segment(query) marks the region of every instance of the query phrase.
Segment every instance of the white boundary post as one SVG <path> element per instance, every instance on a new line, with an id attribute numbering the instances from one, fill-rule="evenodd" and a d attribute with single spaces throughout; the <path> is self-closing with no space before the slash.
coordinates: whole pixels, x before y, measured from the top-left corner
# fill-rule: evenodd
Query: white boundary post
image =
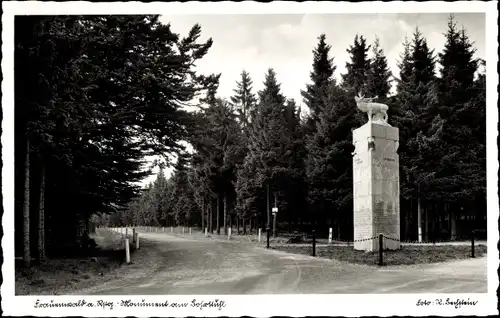
<path id="1" fill-rule="evenodd" d="M 329 230 L 328 243 L 331 244 L 332 242 L 332 235 L 333 231 L 332 233 L 332 228 L 329 228 Z"/>
<path id="2" fill-rule="evenodd" d="M 260 244 L 261 240 L 261 228 L 259 228 L 258 231 L 258 241 Z"/>
<path id="3" fill-rule="evenodd" d="M 126 264 L 129 264 L 130 262 L 130 253 L 129 244 L 129 240 L 127 237 L 124 241 L 125 246 L 126 260 Z"/>

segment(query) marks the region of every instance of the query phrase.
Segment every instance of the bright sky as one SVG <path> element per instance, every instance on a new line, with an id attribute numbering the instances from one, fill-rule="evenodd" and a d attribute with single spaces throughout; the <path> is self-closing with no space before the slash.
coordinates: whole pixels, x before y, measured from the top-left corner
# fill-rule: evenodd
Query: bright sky
<path id="1" fill-rule="evenodd" d="M 406 34 L 411 40 L 412 34 L 417 26 L 427 39 L 429 47 L 438 53 L 443 49 L 445 40 L 443 34 L 447 29 L 448 13 L 431 13 L 417 14 L 413 13 L 395 14 L 341 14 L 273 15 L 269 14 L 229 15 L 162 15 L 161 19 L 162 23 L 170 23 L 173 32 L 185 37 L 193 25 L 199 23 L 202 29 L 201 41 L 206 41 L 210 36 L 214 42 L 208 53 L 196 66 L 201 73 L 222 73 L 218 94 L 222 97 L 230 97 L 243 69 L 249 72 L 254 84 L 254 93 L 262 88 L 265 73 L 270 66 L 276 71 L 284 95 L 295 99 L 300 106 L 302 102 L 300 92 L 309 81 L 309 74 L 312 68 L 312 51 L 317 44 L 317 38 L 322 33 L 326 34 L 328 44 L 332 46 L 331 55 L 337 68 L 335 76 L 339 78 L 341 73 L 345 73 L 345 64 L 349 57 L 346 49 L 352 44 L 356 33 L 363 35 L 370 44 L 378 36 L 394 75 L 398 75 L 397 61 L 402 50 L 402 43 Z M 485 59 L 485 15 L 481 13 L 455 13 L 458 28 L 464 25 L 477 50 L 476 56 Z M 155 179 L 154 175 L 144 180 L 145 184 Z"/>

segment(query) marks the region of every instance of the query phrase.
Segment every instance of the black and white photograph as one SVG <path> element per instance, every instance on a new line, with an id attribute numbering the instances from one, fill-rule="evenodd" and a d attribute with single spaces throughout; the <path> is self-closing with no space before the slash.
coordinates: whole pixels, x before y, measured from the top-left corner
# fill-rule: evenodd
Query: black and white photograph
<path id="1" fill-rule="evenodd" d="M 496 2 L 350 3 L 344 6 L 326 3 L 278 2 L 203 3 L 60 3 L 15 1 L 4 6 L 2 45 L 2 230 L 2 311 L 12 316 L 249 316 L 498 315 L 496 292 L 498 285 L 498 151 L 496 142 L 498 118 Z"/>

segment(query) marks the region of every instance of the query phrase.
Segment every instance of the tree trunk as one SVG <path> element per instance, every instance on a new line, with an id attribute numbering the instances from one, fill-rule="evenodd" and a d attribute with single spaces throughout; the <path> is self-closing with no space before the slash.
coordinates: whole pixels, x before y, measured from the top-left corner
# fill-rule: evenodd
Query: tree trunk
<path id="1" fill-rule="evenodd" d="M 236 218 L 237 234 L 240 235 L 240 216 L 238 215 L 237 214 Z"/>
<path id="2" fill-rule="evenodd" d="M 454 207 L 453 206 L 450 212 L 450 228 L 451 226 L 450 232 L 451 240 L 455 240 L 456 238 L 456 216 Z"/>
<path id="3" fill-rule="evenodd" d="M 243 232 L 243 236 L 244 235 L 248 234 L 246 232 L 246 219 L 244 216 L 242 219 Z"/>
<path id="4" fill-rule="evenodd" d="M 438 216 L 436 215 L 437 213 L 436 209 L 437 205 L 435 203 L 433 206 L 432 204 L 433 210 L 431 211 L 432 227 L 432 241 L 434 242 L 436 239 L 436 222 Z"/>
<path id="5" fill-rule="evenodd" d="M 220 197 L 218 193 L 217 197 L 216 212 L 216 227 L 217 225 L 216 234 L 219 235 L 220 235 Z"/>
<path id="6" fill-rule="evenodd" d="M 23 259 L 25 267 L 29 267 L 31 259 L 30 250 L 30 150 L 29 139 L 27 139 L 26 144 L 26 150 L 24 168 L 24 194 L 23 217 Z"/>
<path id="7" fill-rule="evenodd" d="M 408 240 L 409 232 L 409 216 L 412 210 L 411 207 L 412 209 L 411 203 L 411 199 L 410 202 L 410 207 L 409 209 L 405 209 L 405 232 L 404 230 L 405 235 L 404 236 L 405 240 Z"/>
<path id="8" fill-rule="evenodd" d="M 206 214 L 205 207 L 205 199 L 203 196 L 202 201 L 202 209 L 201 222 L 202 232 L 206 231 L 205 230 L 205 219 L 206 215 L 205 212 Z"/>
<path id="9" fill-rule="evenodd" d="M 429 216 L 428 209 L 429 211 L 429 206 L 427 206 L 424 208 L 425 212 L 425 241 L 429 241 L 429 223 L 428 216 Z"/>
<path id="10" fill-rule="evenodd" d="M 422 216 L 421 201 L 420 197 L 417 197 L 417 209 L 418 221 L 417 219 L 418 227 L 418 241 L 421 242 L 422 242 Z M 426 236 L 427 234 L 427 227 L 426 229 Z"/>
<path id="11" fill-rule="evenodd" d="M 227 217 L 228 219 L 227 210 L 227 196 L 226 192 L 224 192 L 223 205 L 223 210 L 224 208 L 223 215 L 224 218 L 223 223 L 224 231 L 224 235 L 226 235 L 228 234 L 227 227 Z"/>
<path id="12" fill-rule="evenodd" d="M 340 240 L 342 239 L 341 234 L 342 234 L 341 227 L 342 227 L 341 220 L 338 220 L 337 223 L 337 229 L 338 233 L 337 233 L 339 241 Z"/>
<path id="13" fill-rule="evenodd" d="M 213 202 L 211 198 L 210 201 L 210 205 L 208 207 L 208 216 L 207 223 L 208 221 L 207 227 L 208 225 L 208 232 L 212 233 L 212 216 L 213 218 L 212 212 L 213 206 L 212 208 Z"/>
<path id="14" fill-rule="evenodd" d="M 38 230 L 38 261 L 42 263 L 45 259 L 45 209 L 44 211 L 45 203 L 45 166 L 43 162 L 41 164 L 40 194 L 39 207 Z"/>

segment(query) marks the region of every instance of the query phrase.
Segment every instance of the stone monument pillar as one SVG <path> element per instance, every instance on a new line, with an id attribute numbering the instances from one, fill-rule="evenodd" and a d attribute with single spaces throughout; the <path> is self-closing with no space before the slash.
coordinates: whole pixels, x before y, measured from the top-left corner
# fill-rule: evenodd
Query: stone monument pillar
<path id="1" fill-rule="evenodd" d="M 398 241 L 384 239 L 384 248 L 391 249 L 400 249 L 400 213 L 399 190 L 399 157 L 397 153 L 399 138 L 399 129 L 391 126 L 387 123 L 387 105 L 372 102 L 372 98 L 356 97 L 357 107 L 368 114 L 368 121 L 365 125 L 353 130 L 353 141 L 355 148 L 353 155 L 353 184 L 354 216 L 354 240 L 362 240 L 367 238 L 376 237 L 381 233 Z M 379 250 L 379 243 L 378 239 L 354 242 L 355 250 L 374 251 Z"/>

